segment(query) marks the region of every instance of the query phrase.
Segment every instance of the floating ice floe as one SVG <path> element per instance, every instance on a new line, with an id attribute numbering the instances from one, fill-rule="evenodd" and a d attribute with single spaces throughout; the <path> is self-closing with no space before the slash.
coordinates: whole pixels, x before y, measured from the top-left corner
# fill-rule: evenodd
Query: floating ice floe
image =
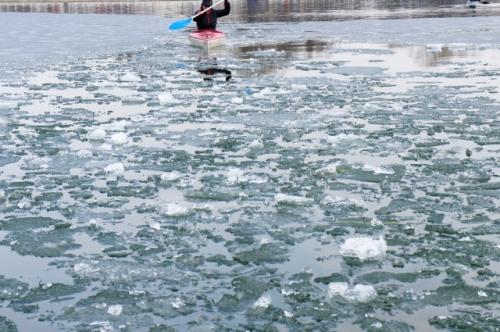
<path id="1" fill-rule="evenodd" d="M 116 133 L 111 136 L 111 140 L 113 144 L 118 145 L 122 145 L 127 143 L 128 142 L 128 138 L 126 134 L 121 132 L 120 133 Z"/>
<path id="2" fill-rule="evenodd" d="M 356 206 L 365 209 L 367 208 L 365 203 L 363 201 L 347 197 L 327 195 L 323 200 L 323 204 L 327 205 L 348 206 Z"/>
<path id="3" fill-rule="evenodd" d="M 0 102 L 0 111 L 3 111 L 13 109 L 18 107 L 18 103 L 17 102 L 9 101 L 2 101 L 4 102 Z"/>
<path id="4" fill-rule="evenodd" d="M 256 148 L 263 147 L 263 143 L 259 140 L 255 139 L 257 140 L 254 140 L 247 146 L 251 148 Z"/>
<path id="5" fill-rule="evenodd" d="M 86 275 L 97 272 L 99 268 L 95 268 L 86 263 L 78 263 L 76 264 L 75 264 L 73 269 L 74 273 L 81 275 Z"/>
<path id="6" fill-rule="evenodd" d="M 179 309 L 185 306 L 185 302 L 179 297 L 176 297 L 172 303 L 171 302 L 172 307 L 176 308 L 174 309 Z"/>
<path id="7" fill-rule="evenodd" d="M 170 93 L 163 93 L 158 95 L 158 99 L 161 105 L 162 103 L 162 105 L 176 103 L 179 101 Z"/>
<path id="8" fill-rule="evenodd" d="M 278 203 L 284 204 L 303 205 L 312 203 L 313 201 L 312 199 L 300 196 L 296 196 L 280 193 L 279 193 L 275 195 L 275 201 Z"/>
<path id="9" fill-rule="evenodd" d="M 161 173 L 160 179 L 162 183 L 165 183 L 174 181 L 182 177 L 182 173 L 181 173 L 177 171 L 174 171 L 170 172 L 166 172 L 162 174 Z"/>
<path id="10" fill-rule="evenodd" d="M 0 190 L 0 200 L 4 199 L 6 195 L 5 196 L 5 191 L 4 190 Z"/>
<path id="11" fill-rule="evenodd" d="M 189 214 L 190 210 L 189 208 L 180 205 L 176 203 L 167 203 L 166 205 L 162 207 L 162 211 L 165 215 L 173 217 L 183 216 Z"/>
<path id="12" fill-rule="evenodd" d="M 236 104 L 243 104 L 243 98 L 239 97 L 234 97 L 231 99 L 231 103 Z"/>
<path id="13" fill-rule="evenodd" d="M 100 128 L 94 130 L 88 134 L 88 139 L 93 140 L 104 140 L 106 136 L 106 132 L 104 129 Z"/>
<path id="14" fill-rule="evenodd" d="M 114 316 L 118 316 L 122 313 L 123 309 L 122 305 L 116 304 L 117 305 L 112 305 L 108 307 L 107 313 Z"/>
<path id="15" fill-rule="evenodd" d="M 114 163 L 109 165 L 104 168 L 105 172 L 110 173 L 117 175 L 120 175 L 124 174 L 125 170 L 124 166 L 122 163 L 118 162 L 119 163 Z"/>
<path id="16" fill-rule="evenodd" d="M 340 254 L 345 257 L 356 257 L 362 261 L 367 260 L 374 260 L 378 259 L 382 257 L 386 254 L 387 246 L 386 242 L 383 238 L 375 239 L 368 237 L 354 237 L 348 239 L 341 245 L 340 250 Z"/>
<path id="17" fill-rule="evenodd" d="M 337 173 L 337 168 L 339 165 L 338 163 L 335 163 L 328 165 L 318 170 L 316 173 L 322 173 L 333 174 Z"/>
<path id="18" fill-rule="evenodd" d="M 141 79 L 137 74 L 129 72 L 122 76 L 120 80 L 124 82 L 140 82 L 141 80 Z"/>
<path id="19" fill-rule="evenodd" d="M 264 295 L 260 297 L 253 305 L 254 308 L 260 308 L 264 309 L 268 308 L 271 304 L 272 300 L 270 296 L 268 295 Z"/>
<path id="20" fill-rule="evenodd" d="M 84 157 L 88 157 L 92 156 L 92 152 L 86 149 L 82 149 L 77 152 L 77 156 L 82 158 Z"/>
<path id="21" fill-rule="evenodd" d="M 382 167 L 365 164 L 366 165 L 362 165 L 361 169 L 364 171 L 372 172 L 376 174 L 378 174 L 391 175 L 395 173 L 393 169 L 388 166 L 382 166 Z"/>
<path id="22" fill-rule="evenodd" d="M 100 150 L 104 151 L 108 151 L 112 150 L 112 145 L 108 143 L 105 143 L 100 146 Z"/>
<path id="23" fill-rule="evenodd" d="M 347 283 L 343 282 L 333 282 L 328 285 L 328 295 L 331 297 L 336 296 L 340 296 L 350 301 L 355 302 L 367 302 L 375 298 L 377 294 L 375 289 L 373 286 L 369 285 L 358 284 L 353 287 L 349 287 Z"/>
<path id="24" fill-rule="evenodd" d="M 158 222 L 153 222 L 155 223 L 151 223 L 149 224 L 150 228 L 151 228 L 158 231 L 161 230 L 161 224 Z"/>

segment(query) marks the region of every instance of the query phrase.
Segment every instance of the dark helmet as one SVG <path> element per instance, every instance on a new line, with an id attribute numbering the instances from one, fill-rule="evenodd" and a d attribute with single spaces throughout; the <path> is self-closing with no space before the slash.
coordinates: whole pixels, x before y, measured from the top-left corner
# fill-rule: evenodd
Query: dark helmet
<path id="1" fill-rule="evenodd" d="M 206 7 L 208 7 L 212 6 L 212 0 L 202 0 L 202 5 Z"/>

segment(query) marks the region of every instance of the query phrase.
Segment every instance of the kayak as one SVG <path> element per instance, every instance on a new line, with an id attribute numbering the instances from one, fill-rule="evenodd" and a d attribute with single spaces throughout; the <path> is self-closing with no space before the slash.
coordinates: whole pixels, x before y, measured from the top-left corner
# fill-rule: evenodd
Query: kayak
<path id="1" fill-rule="evenodd" d="M 473 0 L 468 0 L 467 2 L 467 6 L 472 9 L 474 9 L 478 6 L 489 4 L 489 1 Z"/>
<path id="2" fill-rule="evenodd" d="M 199 30 L 189 34 L 189 39 L 193 45 L 208 50 L 225 44 L 225 33 L 217 30 Z"/>

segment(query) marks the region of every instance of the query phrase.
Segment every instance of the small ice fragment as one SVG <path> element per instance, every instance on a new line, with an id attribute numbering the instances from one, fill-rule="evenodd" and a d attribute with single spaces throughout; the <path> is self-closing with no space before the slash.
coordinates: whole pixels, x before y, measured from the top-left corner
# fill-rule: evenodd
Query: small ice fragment
<path id="1" fill-rule="evenodd" d="M 379 329 L 383 327 L 383 324 L 380 322 L 375 322 L 372 324 L 370 325 L 373 326 L 375 328 Z"/>
<path id="2" fill-rule="evenodd" d="M 160 103 L 161 104 L 163 105 L 171 103 L 175 103 L 177 102 L 177 98 L 176 100 L 171 93 L 163 93 L 158 95 L 158 99 Z"/>
<path id="3" fill-rule="evenodd" d="M 312 199 L 303 197 L 301 196 L 294 196 L 286 194 L 280 193 L 279 193 L 275 195 L 275 199 L 277 203 L 293 204 L 297 204 L 298 205 L 312 203 Z"/>
<path id="4" fill-rule="evenodd" d="M 307 90 L 307 85 L 303 84 L 291 84 L 291 89 L 294 90 Z"/>
<path id="5" fill-rule="evenodd" d="M 112 143 L 116 145 L 122 145 L 127 143 L 128 142 L 128 138 L 126 134 L 121 132 L 120 132 L 112 135 L 111 138 Z"/>
<path id="6" fill-rule="evenodd" d="M 185 304 L 183 300 L 179 297 L 177 297 L 171 304 L 174 308 L 178 309 L 183 308 L 181 307 L 185 306 Z"/>
<path id="7" fill-rule="evenodd" d="M 93 140 L 103 140 L 106 136 L 106 132 L 104 129 L 100 128 L 94 130 L 88 134 L 88 139 Z"/>
<path id="8" fill-rule="evenodd" d="M 271 238 L 265 237 L 260 240 L 260 244 L 267 244 L 272 242 L 272 240 L 270 239 Z"/>
<path id="9" fill-rule="evenodd" d="M 236 104 L 243 104 L 243 98 L 239 97 L 234 97 L 231 99 L 231 103 Z"/>
<path id="10" fill-rule="evenodd" d="M 7 110 L 13 109 L 18 107 L 18 103 L 17 102 L 9 101 L 3 101 L 1 102 L 0 103 L 0 111 Z"/>
<path id="11" fill-rule="evenodd" d="M 0 200 L 4 199 L 5 197 L 5 191 L 4 190 L 0 190 Z"/>
<path id="12" fill-rule="evenodd" d="M 162 209 L 164 214 L 168 216 L 174 217 L 187 215 L 189 213 L 189 209 L 176 203 L 168 203 Z"/>
<path id="13" fill-rule="evenodd" d="M 480 290 L 477 292 L 478 296 L 482 297 L 486 297 L 488 296 L 487 293 L 481 290 Z"/>
<path id="14" fill-rule="evenodd" d="M 388 166 L 379 167 L 365 164 L 365 165 L 362 166 L 362 170 L 372 172 L 376 174 L 383 174 L 390 175 L 394 174 L 394 170 Z"/>
<path id="15" fill-rule="evenodd" d="M 466 237 L 462 237 L 464 238 L 459 239 L 459 241 L 464 242 L 470 242 L 471 240 L 472 239 L 468 236 Z"/>
<path id="16" fill-rule="evenodd" d="M 122 305 L 116 304 L 117 305 L 112 305 L 108 307 L 107 313 L 114 316 L 118 316 L 122 313 L 123 309 Z"/>
<path id="17" fill-rule="evenodd" d="M 127 73 L 121 77 L 121 81 L 128 82 L 137 82 L 141 81 L 141 79 L 137 74 L 128 72 L 130 73 Z"/>
<path id="18" fill-rule="evenodd" d="M 156 223 L 151 223 L 150 226 L 151 228 L 159 231 L 161 228 L 161 224 L 158 222 L 154 222 Z"/>
<path id="19" fill-rule="evenodd" d="M 286 318 L 290 318 L 294 317 L 293 313 L 290 312 L 286 310 L 284 310 L 284 315 Z"/>
<path id="20" fill-rule="evenodd" d="M 171 171 L 173 172 L 168 172 L 161 174 L 160 178 L 162 183 L 164 183 L 174 181 L 180 178 L 182 175 L 181 173 L 176 171 Z"/>
<path id="21" fill-rule="evenodd" d="M 347 283 L 345 282 L 333 282 L 328 284 L 328 295 L 331 297 L 335 296 L 335 295 L 344 297 L 348 289 L 349 288 Z"/>
<path id="22" fill-rule="evenodd" d="M 99 271 L 98 270 L 98 268 L 95 268 L 86 263 L 79 263 L 75 264 L 73 269 L 75 274 L 81 274 L 83 275 L 95 272 Z"/>
<path id="23" fill-rule="evenodd" d="M 380 219 L 376 218 L 372 218 L 370 222 L 371 226 L 379 226 L 383 225 L 383 223 Z"/>
<path id="24" fill-rule="evenodd" d="M 260 297 L 253 305 L 254 308 L 264 308 L 262 309 L 268 308 L 272 301 L 270 296 L 268 295 L 264 295 Z"/>
<path id="25" fill-rule="evenodd" d="M 119 163 L 114 163 L 109 165 L 104 168 L 105 172 L 110 173 L 112 173 L 118 175 L 122 175 L 125 171 L 124 167 L 122 163 L 118 162 Z"/>
<path id="26" fill-rule="evenodd" d="M 86 149 L 82 149 L 77 152 L 77 156 L 82 158 L 87 157 L 88 157 L 92 156 L 92 152 Z"/>
<path id="27" fill-rule="evenodd" d="M 369 237 L 354 237 L 346 240 L 341 246 L 340 250 L 340 254 L 345 257 L 357 257 L 362 261 L 370 259 L 378 259 L 384 256 L 386 252 L 387 248 L 386 242 L 382 237 L 377 240 Z"/>
<path id="28" fill-rule="evenodd" d="M 351 288 L 346 292 L 345 297 L 347 299 L 351 301 L 360 302 L 367 302 L 371 300 L 376 297 L 376 292 L 375 288 L 371 285 L 356 284 L 353 288 Z"/>
<path id="29" fill-rule="evenodd" d="M 239 169 L 233 168 L 231 168 L 226 172 L 227 182 L 232 185 L 237 183 L 240 182 L 244 174 L 244 172 Z"/>
<path id="30" fill-rule="evenodd" d="M 259 140 L 255 139 L 257 140 L 254 140 L 247 146 L 251 148 L 256 148 L 263 147 L 263 143 Z"/>
<path id="31" fill-rule="evenodd" d="M 107 143 L 105 143 L 101 145 L 100 148 L 100 149 L 104 151 L 108 151 L 112 150 L 112 145 Z"/>

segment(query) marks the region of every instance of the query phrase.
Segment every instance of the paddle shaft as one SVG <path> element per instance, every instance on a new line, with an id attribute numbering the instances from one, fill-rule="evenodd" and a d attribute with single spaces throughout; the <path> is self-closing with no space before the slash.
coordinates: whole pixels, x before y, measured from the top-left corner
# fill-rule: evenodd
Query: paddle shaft
<path id="1" fill-rule="evenodd" d="M 226 0 L 223 0 L 219 1 L 211 6 L 207 8 L 202 11 L 191 17 L 193 19 L 203 14 L 214 7 L 221 3 L 225 1 Z"/>

